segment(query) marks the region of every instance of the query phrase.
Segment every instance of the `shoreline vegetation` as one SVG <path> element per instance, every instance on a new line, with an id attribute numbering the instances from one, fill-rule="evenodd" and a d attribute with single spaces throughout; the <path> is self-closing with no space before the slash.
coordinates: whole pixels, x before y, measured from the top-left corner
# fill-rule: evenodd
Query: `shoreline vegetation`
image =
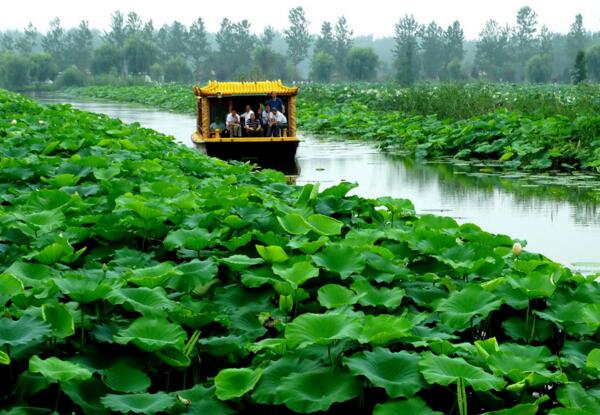
<path id="1" fill-rule="evenodd" d="M 581 171 L 600 172 L 600 86 L 590 84 L 574 86 L 560 85 L 450 84 L 420 84 L 406 89 L 395 84 L 354 83 L 333 85 L 319 84 L 303 84 L 298 103 L 300 129 L 316 134 L 360 140 L 376 145 L 385 152 L 406 154 L 421 158 L 453 158 L 457 160 L 483 160 L 506 170 L 576 172 Z M 193 113 L 194 103 L 191 87 L 179 85 L 119 87 L 95 86 L 65 90 L 69 95 L 99 98 L 123 102 L 134 102 L 176 112 Z"/>
<path id="2" fill-rule="evenodd" d="M 400 413 L 441 414 L 457 410 L 461 414 L 591 414 L 600 412 L 600 345 L 598 341 L 600 288 L 594 276 L 586 277 L 540 255 L 526 251 L 508 236 L 489 234 L 473 224 L 460 225 L 450 218 L 431 215 L 416 216 L 411 201 L 386 197 L 370 199 L 347 195 L 354 185 L 344 182 L 320 192 L 315 185 L 288 186 L 281 173 L 208 158 L 160 133 L 104 116 L 72 109 L 67 105 L 42 106 L 27 98 L 0 89 L 0 353 L 0 412 L 9 414 L 58 412 L 171 414 L 202 413 L 359 413 L 381 415 Z M 177 107 L 163 93 L 164 105 Z"/>

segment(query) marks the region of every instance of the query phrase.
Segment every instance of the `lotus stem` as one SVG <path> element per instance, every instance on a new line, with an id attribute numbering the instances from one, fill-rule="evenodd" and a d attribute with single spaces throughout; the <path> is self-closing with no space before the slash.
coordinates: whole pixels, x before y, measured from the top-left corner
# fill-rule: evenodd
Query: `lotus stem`
<path id="1" fill-rule="evenodd" d="M 464 380 L 461 376 L 458 380 L 457 385 L 457 400 L 459 412 L 460 415 L 466 415 L 468 414 L 467 409 L 467 405 L 466 390 Z"/>

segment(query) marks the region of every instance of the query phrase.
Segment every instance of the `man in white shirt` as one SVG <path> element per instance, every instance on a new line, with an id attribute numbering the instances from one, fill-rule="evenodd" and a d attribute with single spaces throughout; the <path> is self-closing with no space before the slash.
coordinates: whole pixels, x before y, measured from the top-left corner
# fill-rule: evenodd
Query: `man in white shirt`
<path id="1" fill-rule="evenodd" d="M 277 108 L 271 108 L 271 114 L 269 118 L 269 126 L 267 136 L 273 136 L 279 137 L 281 136 L 281 132 L 283 128 L 287 128 L 287 119 L 283 113 L 277 110 Z"/>
<path id="2" fill-rule="evenodd" d="M 226 116 L 226 126 L 230 133 L 230 138 L 237 137 L 241 137 L 241 132 L 240 117 L 237 113 L 235 109 L 232 109 L 230 113 Z"/>
<path id="3" fill-rule="evenodd" d="M 245 111 L 241 116 L 244 120 L 244 126 L 251 118 L 251 117 L 254 113 L 251 108 L 250 105 L 246 105 L 245 107 Z"/>

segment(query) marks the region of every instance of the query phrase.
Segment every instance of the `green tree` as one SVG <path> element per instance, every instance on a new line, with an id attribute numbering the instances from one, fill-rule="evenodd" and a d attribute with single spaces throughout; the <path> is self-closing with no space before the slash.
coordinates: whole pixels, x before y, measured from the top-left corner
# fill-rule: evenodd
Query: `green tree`
<path id="1" fill-rule="evenodd" d="M 120 11 L 115 11 L 111 16 L 110 31 L 105 33 L 105 40 L 114 45 L 120 49 L 124 47 L 125 42 L 127 38 L 127 34 L 125 29 L 124 16 Z"/>
<path id="2" fill-rule="evenodd" d="M 267 48 L 271 48 L 274 39 L 277 33 L 275 30 L 272 26 L 268 25 L 263 30 L 263 31 L 259 37 L 260 45 Z"/>
<path id="3" fill-rule="evenodd" d="M 67 34 L 66 41 L 65 60 L 67 64 L 73 64 L 84 71 L 89 69 L 92 56 L 92 46 L 93 36 L 87 21 L 81 21 L 78 27 L 72 30 Z"/>
<path id="4" fill-rule="evenodd" d="M 576 55 L 574 67 L 572 73 L 572 80 L 574 84 L 579 84 L 586 81 L 587 79 L 586 61 L 586 57 L 585 52 L 581 49 Z"/>
<path id="5" fill-rule="evenodd" d="M 349 29 L 346 18 L 342 16 L 338 18 L 335 27 L 334 39 L 335 41 L 335 51 L 333 55 L 336 59 L 337 71 L 341 78 L 345 75 L 347 56 L 353 44 L 353 31 Z"/>
<path id="6" fill-rule="evenodd" d="M 72 65 L 61 73 L 57 78 L 56 83 L 61 87 L 70 87 L 81 86 L 85 85 L 85 76 L 83 72 L 78 68 L 74 65 Z"/>
<path id="7" fill-rule="evenodd" d="M 577 14 L 575 17 L 575 21 L 573 22 L 567 35 L 566 42 L 566 57 L 569 62 L 573 62 L 578 52 L 584 50 L 586 42 L 587 34 L 583 25 L 583 18 L 581 14 Z"/>
<path id="8" fill-rule="evenodd" d="M 314 56 L 311 63 L 311 78 L 317 81 L 322 82 L 328 82 L 330 81 L 336 66 L 335 58 L 331 55 L 325 52 L 317 52 Z"/>
<path id="9" fill-rule="evenodd" d="M 43 52 L 37 52 L 39 53 L 34 53 L 29 56 L 32 65 L 31 66 L 30 76 L 32 81 L 39 82 L 44 82 L 50 80 L 54 80 L 58 73 L 58 67 L 50 54 Z"/>
<path id="10" fill-rule="evenodd" d="M 352 80 L 365 81 L 371 81 L 375 79 L 377 75 L 377 69 L 379 65 L 379 57 L 371 47 L 354 47 L 349 51 L 346 63 L 347 65 L 347 73 Z"/>
<path id="11" fill-rule="evenodd" d="M 65 55 L 67 43 L 67 37 L 65 31 L 61 26 L 60 20 L 59 18 L 55 18 L 50 21 L 50 27 L 46 34 L 42 39 L 42 47 L 44 51 L 48 53 L 53 57 L 59 68 L 63 68 L 65 61 Z"/>
<path id="12" fill-rule="evenodd" d="M 124 33 L 126 37 L 137 36 L 141 34 L 143 26 L 143 22 L 138 14 L 132 11 L 127 16 L 127 20 L 124 27 Z"/>
<path id="13" fill-rule="evenodd" d="M 444 52 L 446 63 L 448 63 L 456 59 L 462 61 L 464 57 L 464 33 L 459 21 L 454 21 L 452 25 L 448 26 L 444 33 Z"/>
<path id="14" fill-rule="evenodd" d="M 550 31 L 547 26 L 543 25 L 540 30 L 537 42 L 539 46 L 539 52 L 542 54 L 548 54 L 552 55 L 553 51 L 553 35 Z"/>
<path id="15" fill-rule="evenodd" d="M 217 78 L 223 80 L 248 75 L 250 71 L 252 63 L 252 57 L 254 46 L 256 39 L 250 32 L 250 23 L 246 20 L 235 23 L 226 18 L 222 20 L 219 32 L 216 35 L 216 41 L 218 48 L 217 53 L 213 55 L 212 63 L 214 64 L 213 70 Z"/>
<path id="16" fill-rule="evenodd" d="M 186 59 L 181 55 L 176 57 L 169 60 L 164 66 L 164 82 L 191 82 L 193 79 L 193 75 L 192 71 L 187 63 Z"/>
<path id="17" fill-rule="evenodd" d="M 124 57 L 126 61 L 128 72 L 136 74 L 144 74 L 148 73 L 150 67 L 157 59 L 157 49 L 151 44 L 143 40 L 138 36 L 132 36 L 127 39 L 124 48 Z"/>
<path id="18" fill-rule="evenodd" d="M 542 83 L 549 82 L 551 78 L 552 74 L 552 57 L 547 54 L 542 55 L 540 54 L 536 54 L 529 59 L 526 65 L 526 78 L 529 82 L 536 83 Z"/>
<path id="19" fill-rule="evenodd" d="M 0 33 L 0 50 L 4 51 L 11 52 L 15 50 L 15 45 L 16 41 L 14 35 L 8 32 L 4 32 L 6 33 Z"/>
<path id="20" fill-rule="evenodd" d="M 30 81 L 30 71 L 32 64 L 30 60 L 23 56 L 18 55 L 12 54 L 6 54 L 0 60 L 3 64 L 3 81 L 4 86 L 10 89 L 19 90 L 26 86 Z"/>
<path id="21" fill-rule="evenodd" d="M 155 37 L 155 31 L 154 27 L 153 22 L 152 20 L 148 20 L 144 25 L 140 33 L 140 37 L 144 40 L 150 43 L 154 44 L 156 40 Z"/>
<path id="22" fill-rule="evenodd" d="M 447 76 L 449 80 L 456 81 L 463 81 L 467 79 L 467 76 L 464 71 L 461 64 L 462 60 L 456 57 L 447 64 L 446 69 Z"/>
<path id="23" fill-rule="evenodd" d="M 442 28 L 434 22 L 432 22 L 424 29 L 422 36 L 422 59 L 423 71 L 426 78 L 433 79 L 440 78 L 446 65 L 444 37 L 444 32 Z"/>
<path id="24" fill-rule="evenodd" d="M 161 82 L 162 81 L 164 76 L 164 72 L 162 67 L 159 63 L 155 63 L 150 67 L 149 72 L 149 74 L 152 80 L 157 82 Z"/>
<path id="25" fill-rule="evenodd" d="M 176 57 L 180 55 L 186 57 L 189 53 L 189 42 L 188 44 L 189 34 L 187 28 L 182 23 L 175 21 L 170 25 L 168 29 L 165 47 L 163 51 L 166 57 Z"/>
<path id="26" fill-rule="evenodd" d="M 28 54 L 32 52 L 38 41 L 40 35 L 34 25 L 30 22 L 24 30 L 22 36 L 16 41 L 15 45 L 15 49 L 22 54 Z"/>
<path id="27" fill-rule="evenodd" d="M 536 47 L 537 15 L 528 5 L 517 10 L 516 25 L 513 30 L 511 42 L 514 49 L 516 61 L 516 70 L 518 74 L 518 78 L 522 80 L 526 64 L 531 57 L 535 52 Z"/>
<path id="28" fill-rule="evenodd" d="M 502 81 L 512 81 L 514 78 L 514 74 L 510 65 L 511 59 L 509 39 L 510 30 L 507 26 L 501 28 L 495 20 L 489 20 L 485 25 L 483 29 L 480 33 L 480 38 L 476 46 L 476 53 L 474 63 L 474 67 L 478 75 L 489 80 Z"/>
<path id="29" fill-rule="evenodd" d="M 261 45 L 255 49 L 254 56 L 256 79 L 289 79 L 290 75 L 286 63 L 286 57 L 279 53 L 275 52 L 268 46 L 263 46 Z"/>
<path id="30" fill-rule="evenodd" d="M 284 35 L 287 45 L 288 51 L 291 61 L 294 65 L 297 65 L 307 57 L 311 41 L 311 36 L 308 30 L 309 23 L 302 7 L 297 7 L 290 10 L 288 15 L 289 23 L 289 28 L 284 31 Z"/>
<path id="31" fill-rule="evenodd" d="M 398 81 L 405 85 L 409 85 L 413 84 L 417 77 L 419 64 L 418 60 L 419 40 L 419 36 L 421 32 L 421 27 L 412 15 L 405 15 L 395 26 L 395 35 L 394 39 L 395 43 L 393 51 L 395 57 L 395 61 Z"/>
<path id="32" fill-rule="evenodd" d="M 331 23 L 327 21 L 324 21 L 321 27 L 321 31 L 315 42 L 314 53 L 315 54 L 319 52 L 324 52 L 328 54 L 333 56 L 335 54 L 336 44 Z"/>
<path id="33" fill-rule="evenodd" d="M 600 82 L 600 44 L 599 44 L 592 47 L 587 51 L 586 55 L 587 67 L 587 71 L 589 74 L 591 79 L 597 82 Z"/>
<path id="34" fill-rule="evenodd" d="M 93 57 L 91 63 L 91 72 L 95 75 L 106 74 L 113 72 L 121 73 L 121 67 L 123 60 L 123 54 L 114 44 L 106 43 L 101 46 L 93 52 Z"/>
<path id="35" fill-rule="evenodd" d="M 206 29 L 203 19 L 200 17 L 190 26 L 189 33 L 189 41 L 188 39 L 189 52 L 193 65 L 193 72 L 198 79 L 202 75 L 203 64 L 209 54 L 210 50 Z"/>

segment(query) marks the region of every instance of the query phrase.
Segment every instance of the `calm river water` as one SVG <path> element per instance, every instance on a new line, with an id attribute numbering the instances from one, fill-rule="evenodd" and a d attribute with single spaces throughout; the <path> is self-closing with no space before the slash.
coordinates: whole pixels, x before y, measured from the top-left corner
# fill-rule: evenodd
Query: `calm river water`
<path id="1" fill-rule="evenodd" d="M 581 176 L 574 181 L 566 177 L 558 177 L 511 175 L 496 175 L 481 173 L 481 166 L 476 166 L 418 162 L 410 159 L 386 155 L 367 145 L 343 141 L 324 140 L 304 135 L 298 151 L 297 158 L 300 172 L 296 183 L 320 182 L 323 189 L 342 180 L 357 182 L 360 186 L 353 192 L 366 197 L 390 196 L 411 199 L 419 213 L 435 213 L 453 217 L 460 222 L 473 222 L 489 232 L 508 234 L 514 238 L 526 240 L 528 250 L 542 253 L 550 258 L 583 271 L 600 271 L 600 178 L 592 176 Z M 78 109 L 110 115 L 129 123 L 136 121 L 143 126 L 174 136 L 178 143 L 191 146 L 190 136 L 196 126 L 194 116 L 170 113 L 137 105 L 51 96 L 35 97 L 42 103 L 68 102 Z"/>

